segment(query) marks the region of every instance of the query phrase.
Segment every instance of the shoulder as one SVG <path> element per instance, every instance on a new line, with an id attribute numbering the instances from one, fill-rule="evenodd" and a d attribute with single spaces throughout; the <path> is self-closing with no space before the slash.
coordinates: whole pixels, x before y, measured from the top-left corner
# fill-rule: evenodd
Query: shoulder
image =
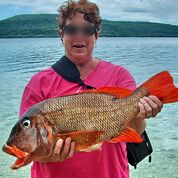
<path id="1" fill-rule="evenodd" d="M 44 100 L 45 99 L 49 98 L 51 94 L 53 89 L 55 88 L 57 84 L 61 82 L 62 78 L 59 74 L 54 71 L 51 67 L 48 68 L 43 70 L 39 72 L 32 76 L 30 80 L 26 86 L 25 88 L 39 96 Z"/>
<path id="2" fill-rule="evenodd" d="M 50 67 L 49 67 L 45 69 L 41 71 L 40 71 L 32 76 L 31 80 L 37 80 L 37 81 L 46 79 L 50 78 L 55 75 L 56 72 Z"/>
<path id="3" fill-rule="evenodd" d="M 118 64 L 115 64 L 104 60 L 100 60 L 100 68 L 102 68 L 106 70 L 114 70 L 115 73 L 116 71 L 121 74 L 130 74 L 130 73 L 125 67 Z"/>
<path id="4" fill-rule="evenodd" d="M 33 88 L 35 86 L 48 86 L 48 84 L 52 82 L 54 80 L 55 80 L 56 77 L 61 78 L 51 67 L 48 67 L 48 68 L 41 71 L 33 75 L 30 80 L 28 84 L 27 83 L 27 87 L 31 88 L 31 87 Z"/>
<path id="5" fill-rule="evenodd" d="M 136 87 L 135 81 L 133 76 L 131 74 L 126 68 L 122 66 L 117 64 L 113 64 L 113 63 L 102 60 L 101 61 L 101 65 L 103 69 L 104 69 L 114 77 L 116 78 L 116 85 L 119 86 L 134 90 Z"/>
<path id="6" fill-rule="evenodd" d="M 100 69 L 109 70 L 110 72 L 117 73 L 117 75 L 119 75 L 121 77 L 125 76 L 126 77 L 132 77 L 132 76 L 128 70 L 124 67 L 120 65 L 111 63 L 112 62 L 106 62 L 108 61 L 101 60 L 100 63 Z"/>
<path id="7" fill-rule="evenodd" d="M 114 69 L 119 70 L 124 67 L 121 66 L 116 64 L 114 64 L 112 63 L 104 60 L 100 60 L 100 67 L 107 69 Z"/>
<path id="8" fill-rule="evenodd" d="M 32 76 L 32 77 L 26 86 L 23 93 L 20 108 L 20 116 L 32 106 L 48 98 L 49 98 L 51 92 L 54 87 L 54 84 L 55 80 L 60 80 L 61 77 L 51 68 L 50 67 L 46 69 L 39 72 Z"/>

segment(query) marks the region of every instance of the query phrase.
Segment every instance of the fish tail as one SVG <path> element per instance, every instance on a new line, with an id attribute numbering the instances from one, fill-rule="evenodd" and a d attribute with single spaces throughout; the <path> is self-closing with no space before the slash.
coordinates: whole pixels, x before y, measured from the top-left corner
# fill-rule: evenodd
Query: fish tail
<path id="1" fill-rule="evenodd" d="M 178 102 L 178 89 L 174 84 L 173 78 L 169 72 L 168 71 L 164 71 L 157 74 L 149 79 L 139 87 L 142 87 L 147 88 L 149 90 L 149 94 L 157 96 L 163 103 L 169 103 Z"/>

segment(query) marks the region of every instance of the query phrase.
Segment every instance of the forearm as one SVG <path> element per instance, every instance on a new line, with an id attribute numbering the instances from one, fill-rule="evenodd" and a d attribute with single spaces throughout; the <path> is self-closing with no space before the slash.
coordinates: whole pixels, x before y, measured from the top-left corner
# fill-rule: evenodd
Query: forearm
<path id="1" fill-rule="evenodd" d="M 140 134 L 142 134 L 145 129 L 147 124 L 146 119 L 141 119 L 137 117 L 133 119 L 128 123 L 128 126 L 132 128 L 138 132 Z"/>
<path id="2" fill-rule="evenodd" d="M 156 96 L 150 95 L 151 96 L 141 98 L 139 103 L 138 104 L 139 110 L 140 110 L 136 117 L 129 122 L 128 126 L 129 126 L 134 129 L 139 133 L 142 134 L 146 127 L 146 119 L 150 118 L 151 117 L 155 117 L 161 110 L 163 106 L 163 104 Z"/>

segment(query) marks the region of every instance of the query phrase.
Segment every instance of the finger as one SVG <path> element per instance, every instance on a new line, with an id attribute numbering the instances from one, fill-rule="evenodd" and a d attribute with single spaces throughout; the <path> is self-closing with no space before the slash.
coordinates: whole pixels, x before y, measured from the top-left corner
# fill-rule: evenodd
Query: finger
<path id="1" fill-rule="evenodd" d="M 148 97 L 143 97 L 143 98 L 148 104 L 151 107 L 152 110 L 152 114 L 151 117 L 155 117 L 158 113 L 159 112 L 159 108 L 158 105 L 151 98 Z M 149 113 L 149 114 L 151 114 Z M 149 116 L 150 116 L 150 115 Z"/>
<path id="2" fill-rule="evenodd" d="M 60 157 L 61 157 L 61 161 L 64 161 L 62 160 L 66 159 L 67 156 L 69 152 L 71 143 L 71 139 L 69 136 L 65 141 L 65 143 L 63 149 L 62 149 Z"/>
<path id="3" fill-rule="evenodd" d="M 66 158 L 67 159 L 73 157 L 75 150 L 75 142 L 72 142 L 70 148 L 70 150 Z"/>
<path id="4" fill-rule="evenodd" d="M 140 99 L 140 101 L 143 105 L 145 109 L 146 113 L 146 118 L 149 118 L 153 115 L 152 110 L 152 109 L 149 104 L 146 98 L 147 97 L 144 97 Z M 150 99 L 149 98 L 149 100 L 150 100 Z"/>
<path id="5" fill-rule="evenodd" d="M 142 103 L 139 102 L 138 105 L 140 110 L 137 116 L 137 118 L 141 119 L 145 119 L 146 115 L 146 112 L 144 107 Z"/>
<path id="6" fill-rule="evenodd" d="M 55 147 L 53 151 L 53 155 L 51 156 L 55 156 L 58 155 L 59 156 L 63 146 L 63 142 L 65 142 L 61 139 L 59 139 L 56 143 Z"/>
<path id="7" fill-rule="evenodd" d="M 63 142 L 62 138 L 61 140 L 60 138 L 56 143 L 55 147 L 52 154 L 47 160 L 48 162 L 59 161 L 60 159 L 60 153 L 62 149 L 64 140 Z"/>
<path id="8" fill-rule="evenodd" d="M 158 110 L 160 113 L 161 109 L 162 111 L 163 105 L 162 101 L 159 100 L 159 98 L 153 95 L 150 95 L 149 97 L 153 102 L 154 100 L 154 104 L 155 102 L 158 106 Z"/>

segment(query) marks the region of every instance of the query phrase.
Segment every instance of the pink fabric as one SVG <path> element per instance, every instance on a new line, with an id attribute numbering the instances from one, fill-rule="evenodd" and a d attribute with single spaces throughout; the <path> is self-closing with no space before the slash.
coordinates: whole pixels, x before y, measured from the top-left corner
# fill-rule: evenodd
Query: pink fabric
<path id="1" fill-rule="evenodd" d="M 31 169 L 31 178 L 69 178 L 73 177 L 78 178 L 129 178 L 129 170 L 127 158 L 126 147 L 125 143 L 119 143 L 115 144 L 109 143 L 104 143 L 102 147 L 101 151 L 97 151 L 86 153 L 77 153 L 70 159 L 60 162 L 46 163 L 34 162 Z M 60 76 L 53 70 L 53 69 L 49 68 L 34 75 L 26 87 L 23 95 L 20 110 L 20 116 L 28 109 L 33 105 L 43 100 L 54 97 L 75 93 L 84 89 L 84 88 L 74 83 L 67 81 Z M 100 60 L 99 64 L 96 67 L 86 78 L 84 81 L 87 84 L 97 88 L 104 86 L 121 86 L 130 89 L 134 90 L 136 86 L 133 78 L 127 70 L 122 67 Z"/>

